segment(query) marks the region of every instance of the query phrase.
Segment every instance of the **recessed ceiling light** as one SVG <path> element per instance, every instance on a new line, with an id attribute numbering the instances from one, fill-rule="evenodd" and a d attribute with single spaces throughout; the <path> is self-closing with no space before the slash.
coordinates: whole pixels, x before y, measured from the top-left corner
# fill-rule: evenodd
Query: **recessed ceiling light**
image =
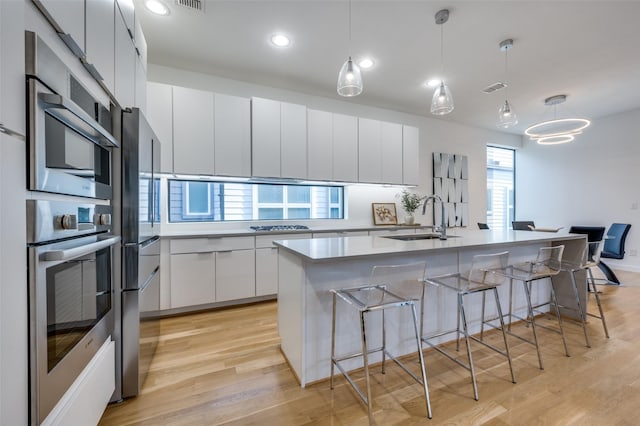
<path id="1" fill-rule="evenodd" d="M 271 41 L 275 46 L 280 47 L 285 47 L 289 46 L 291 42 L 290 39 L 286 36 L 282 34 L 276 34 L 271 37 Z"/>
<path id="2" fill-rule="evenodd" d="M 159 0 L 146 0 L 145 3 L 145 7 L 150 11 L 156 14 L 165 16 L 169 14 L 169 10 L 167 6 L 162 2 Z"/>
<path id="3" fill-rule="evenodd" d="M 358 63 L 358 64 L 361 68 L 366 69 L 373 67 L 374 63 L 374 61 L 370 58 L 362 58 Z"/>
<path id="4" fill-rule="evenodd" d="M 435 87 L 437 86 L 441 83 L 441 79 L 437 78 L 433 78 L 426 82 L 425 85 L 429 87 Z"/>

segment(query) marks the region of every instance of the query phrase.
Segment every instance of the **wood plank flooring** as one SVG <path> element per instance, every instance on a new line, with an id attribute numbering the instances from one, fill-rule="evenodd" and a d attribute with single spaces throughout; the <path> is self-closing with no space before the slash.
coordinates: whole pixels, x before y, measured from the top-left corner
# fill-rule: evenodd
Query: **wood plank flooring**
<path id="1" fill-rule="evenodd" d="M 543 330 L 539 332 L 545 371 L 538 370 L 534 347 L 510 337 L 517 383 L 512 385 L 506 360 L 477 344 L 473 346 L 480 398 L 475 402 L 468 372 L 432 350 L 424 351 L 434 418 L 428 421 L 420 385 L 414 382 L 395 365 L 389 364 L 385 376 L 375 367 L 372 383 L 374 418 L 378 425 L 422 424 L 436 425 L 640 425 L 638 410 L 640 406 L 640 274 L 620 273 L 624 287 L 599 286 L 611 337 L 606 339 L 599 320 L 590 318 L 588 328 L 592 348 L 586 348 L 580 327 L 571 322 L 565 326 L 571 357 L 565 357 L 559 335 Z M 161 320 L 162 337 L 148 377 L 139 396 L 108 408 L 100 422 L 102 426 L 117 425 L 366 425 L 368 420 L 365 406 L 342 377 L 337 378 L 337 387 L 331 392 L 328 380 L 301 390 L 280 352 L 276 318 L 276 301 L 170 318 Z M 500 346 L 501 336 L 493 332 L 488 339 Z M 527 333 L 525 326 L 517 326 L 515 331 Z M 550 317 L 539 321 L 556 324 Z M 597 310 L 592 299 L 589 310 Z M 417 368 L 417 362 L 404 358 Z"/>

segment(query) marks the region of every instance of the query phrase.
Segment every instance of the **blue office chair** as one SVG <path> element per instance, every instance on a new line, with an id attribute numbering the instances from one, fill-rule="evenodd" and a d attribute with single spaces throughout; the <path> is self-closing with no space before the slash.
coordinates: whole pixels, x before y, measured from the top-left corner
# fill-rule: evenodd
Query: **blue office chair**
<path id="1" fill-rule="evenodd" d="M 631 224 L 613 223 L 608 230 L 603 249 L 601 254 L 601 258 L 623 259 L 625 251 L 624 249 L 626 238 L 631 226 Z M 606 284 L 620 285 L 620 282 L 613 271 L 604 262 L 600 261 L 598 265 L 606 278 Z"/>

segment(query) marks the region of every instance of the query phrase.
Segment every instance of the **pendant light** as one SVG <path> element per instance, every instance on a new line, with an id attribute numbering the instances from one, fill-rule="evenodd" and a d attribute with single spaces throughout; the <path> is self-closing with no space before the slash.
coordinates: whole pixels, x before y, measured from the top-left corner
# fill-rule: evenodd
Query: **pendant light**
<path id="1" fill-rule="evenodd" d="M 503 105 L 498 110 L 498 121 L 497 126 L 506 129 L 516 125 L 518 122 L 517 114 L 508 100 L 507 88 L 509 84 L 508 79 L 508 52 L 513 46 L 513 39 L 507 39 L 502 41 L 499 45 L 500 50 L 505 52 L 505 100 Z"/>
<path id="2" fill-rule="evenodd" d="M 430 112 L 435 115 L 446 115 L 453 111 L 454 107 L 453 98 L 451 92 L 443 79 L 434 91 L 433 97 L 432 98 Z M 435 16 L 435 21 L 437 25 L 440 25 L 441 33 L 441 75 L 444 76 L 444 64 L 443 31 L 443 24 L 447 22 L 449 17 L 449 10 L 444 9 L 437 12 Z"/>
<path id="3" fill-rule="evenodd" d="M 544 100 L 545 105 L 554 107 L 554 119 L 545 121 L 532 125 L 525 130 L 525 134 L 538 143 L 542 145 L 553 145 L 571 142 L 575 139 L 575 136 L 581 133 L 587 127 L 591 124 L 590 120 L 582 118 L 557 118 L 557 105 L 565 102 L 567 96 L 563 94 L 549 97 Z"/>
<path id="4" fill-rule="evenodd" d="M 347 61 L 342 66 L 339 73 L 337 85 L 337 91 L 340 96 L 351 97 L 361 94 L 363 90 L 363 86 L 360 68 L 357 64 L 352 61 L 352 57 L 349 55 Z M 349 0 L 349 54 L 351 49 L 351 0 Z"/>

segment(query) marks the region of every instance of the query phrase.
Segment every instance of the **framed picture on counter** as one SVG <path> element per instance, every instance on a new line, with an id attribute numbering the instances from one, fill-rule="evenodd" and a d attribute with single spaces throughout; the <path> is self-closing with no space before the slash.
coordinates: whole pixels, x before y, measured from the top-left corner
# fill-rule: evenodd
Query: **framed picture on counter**
<path id="1" fill-rule="evenodd" d="M 397 224 L 397 216 L 395 203 L 372 203 L 373 221 L 374 225 L 393 225 Z"/>

